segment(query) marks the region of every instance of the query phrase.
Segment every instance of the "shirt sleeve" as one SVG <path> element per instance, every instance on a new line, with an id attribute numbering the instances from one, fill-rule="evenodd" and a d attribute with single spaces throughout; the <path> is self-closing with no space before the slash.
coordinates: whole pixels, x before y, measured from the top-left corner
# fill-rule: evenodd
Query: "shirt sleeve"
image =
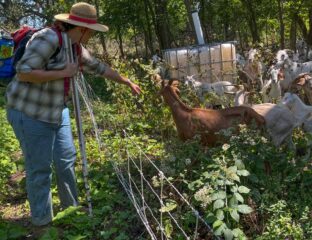
<path id="1" fill-rule="evenodd" d="M 108 66 L 91 55 L 88 50 L 81 45 L 81 62 L 83 66 L 83 71 L 87 71 L 86 72 L 95 74 L 99 76 L 103 75 L 105 72 Z"/>
<path id="2" fill-rule="evenodd" d="M 29 72 L 35 69 L 45 69 L 47 64 L 48 64 L 49 60 L 59 46 L 59 42 L 57 34 L 55 31 L 49 28 L 45 28 L 33 34 L 33 35 L 26 45 L 25 51 L 22 57 L 18 62 L 16 66 L 16 72 L 20 73 L 21 72 Z"/>

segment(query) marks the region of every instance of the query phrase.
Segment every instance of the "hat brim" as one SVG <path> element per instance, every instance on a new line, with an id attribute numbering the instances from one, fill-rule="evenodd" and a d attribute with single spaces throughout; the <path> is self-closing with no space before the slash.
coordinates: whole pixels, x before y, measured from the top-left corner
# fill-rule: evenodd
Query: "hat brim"
<path id="1" fill-rule="evenodd" d="M 78 26 L 80 26 L 92 29 L 93 30 L 102 32 L 106 32 L 110 29 L 105 25 L 97 23 L 93 24 L 86 23 L 69 19 L 69 14 L 57 14 L 59 15 L 55 15 L 54 17 L 56 20 L 72 24 Z"/>

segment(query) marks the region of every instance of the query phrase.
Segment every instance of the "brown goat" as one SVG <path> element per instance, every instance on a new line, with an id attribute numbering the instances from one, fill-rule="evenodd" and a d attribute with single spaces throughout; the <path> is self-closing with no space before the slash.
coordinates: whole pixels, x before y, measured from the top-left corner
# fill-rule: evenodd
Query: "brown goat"
<path id="1" fill-rule="evenodd" d="M 246 106 L 231 107 L 229 108 L 218 110 L 209 109 L 191 108 L 184 104 L 180 99 L 177 94 L 178 91 L 176 81 L 170 80 L 166 86 L 162 81 L 162 88 L 160 92 L 162 95 L 165 101 L 169 106 L 172 112 L 173 118 L 177 128 L 179 138 L 184 141 L 193 138 L 196 134 L 200 134 L 201 138 L 202 144 L 207 145 L 215 145 L 220 138 L 215 134 L 220 130 L 232 127 L 236 127 L 240 124 L 250 124 L 254 119 L 257 125 L 265 125 L 265 119 L 251 108 Z"/>

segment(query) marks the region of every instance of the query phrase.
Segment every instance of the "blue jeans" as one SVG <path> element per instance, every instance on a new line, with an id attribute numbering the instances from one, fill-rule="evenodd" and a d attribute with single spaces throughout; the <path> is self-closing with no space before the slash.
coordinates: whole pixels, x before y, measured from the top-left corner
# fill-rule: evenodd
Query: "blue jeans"
<path id="1" fill-rule="evenodd" d="M 53 162 L 56 174 L 56 179 L 61 206 L 64 208 L 71 206 L 78 206 L 77 195 L 76 181 L 74 169 L 74 165 L 76 157 L 76 150 L 73 141 L 68 107 L 63 109 L 62 116 L 62 121 L 59 125 L 40 121 L 29 117 L 20 111 L 12 109 L 7 109 L 7 117 L 21 146 L 25 160 L 26 180 L 26 189 L 31 211 L 32 221 L 33 225 L 44 225 L 52 221 L 53 215 L 51 191 L 52 167 Z"/>

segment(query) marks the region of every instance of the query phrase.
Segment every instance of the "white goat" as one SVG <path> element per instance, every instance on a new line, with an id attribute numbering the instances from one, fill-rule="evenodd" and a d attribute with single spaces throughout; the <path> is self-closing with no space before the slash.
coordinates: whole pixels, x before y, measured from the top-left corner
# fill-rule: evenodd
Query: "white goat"
<path id="1" fill-rule="evenodd" d="M 222 81 L 211 83 L 196 81 L 193 76 L 186 76 L 185 84 L 188 86 L 192 87 L 195 91 L 197 95 L 202 102 L 204 101 L 204 95 L 208 93 L 213 93 L 220 97 L 223 97 L 225 93 L 234 93 L 238 91 L 239 90 L 238 86 L 228 81 Z"/>
<path id="2" fill-rule="evenodd" d="M 235 93 L 234 102 L 234 106 L 238 106 L 245 105 L 249 106 L 252 104 L 249 101 L 251 95 L 255 93 L 256 92 L 250 92 L 245 90 L 243 86 L 244 85 L 240 85 L 242 86 L 240 90 Z"/>
<path id="3" fill-rule="evenodd" d="M 292 140 L 292 136 L 293 130 L 296 126 L 296 120 L 290 110 L 284 106 L 279 105 L 270 103 L 264 103 L 262 104 L 257 104 L 249 106 L 252 108 L 259 114 L 265 118 L 265 126 L 267 131 L 271 138 L 274 145 L 279 147 L 282 143 L 286 143 L 290 149 L 295 149 L 295 146 Z M 242 103 L 247 104 L 246 95 L 249 92 L 241 91 L 240 98 L 237 98 L 235 102 L 235 106 L 240 106 Z"/>
<path id="4" fill-rule="evenodd" d="M 263 87 L 260 93 L 261 93 L 263 102 L 271 102 L 275 101 L 280 100 L 281 96 L 281 92 L 280 79 L 280 69 L 273 67 L 272 67 L 269 72 L 269 80 Z"/>
<path id="5" fill-rule="evenodd" d="M 249 75 L 251 79 L 253 84 L 256 84 L 259 89 L 262 89 L 263 85 L 262 75 L 263 73 L 263 67 L 261 61 L 260 63 L 260 58 L 259 53 L 257 49 L 250 49 L 248 53 L 248 60 L 246 64 L 244 66 L 243 71 L 247 73 L 248 77 Z"/>
<path id="6" fill-rule="evenodd" d="M 300 98 L 295 94 L 287 92 L 284 96 L 281 102 L 284 105 L 290 109 L 296 119 L 296 125 L 302 127 L 303 131 L 307 133 L 312 134 L 312 106 L 306 105 L 302 102 Z M 309 159 L 311 155 L 311 143 L 310 143 L 306 153 L 305 155 L 307 160 L 308 159 Z"/>
<path id="7" fill-rule="evenodd" d="M 278 66 L 279 64 L 279 66 L 283 64 L 284 60 L 289 59 L 292 61 L 298 62 L 299 60 L 299 54 L 294 52 L 293 50 L 287 49 L 281 49 L 283 50 L 279 50 L 276 54 L 275 60 L 276 60 Z"/>
<path id="8" fill-rule="evenodd" d="M 282 91 L 286 92 L 291 84 L 297 77 L 299 74 L 304 73 L 312 73 L 312 61 L 307 62 L 303 63 L 294 62 L 289 59 L 285 59 L 283 63 L 282 69 L 284 74 L 284 80 L 280 82 L 282 90 Z"/>
<path id="9" fill-rule="evenodd" d="M 296 120 L 296 126 L 302 126 L 303 124 L 303 129 L 308 132 L 312 133 L 311 129 L 312 113 L 312 106 L 307 105 L 303 103 L 301 99 L 295 94 L 288 92 L 282 97 L 281 103 L 287 107 L 293 114 Z"/>
<path id="10" fill-rule="evenodd" d="M 276 104 L 268 103 L 261 104 L 257 104 L 251 106 L 256 112 L 264 117 L 266 122 L 265 125 L 268 132 L 271 137 L 272 141 L 275 146 L 279 146 L 283 143 L 287 143 L 289 148 L 294 149 L 294 145 L 292 141 L 292 136 L 293 130 L 296 126 L 296 121 L 291 111 L 287 108 Z"/>

